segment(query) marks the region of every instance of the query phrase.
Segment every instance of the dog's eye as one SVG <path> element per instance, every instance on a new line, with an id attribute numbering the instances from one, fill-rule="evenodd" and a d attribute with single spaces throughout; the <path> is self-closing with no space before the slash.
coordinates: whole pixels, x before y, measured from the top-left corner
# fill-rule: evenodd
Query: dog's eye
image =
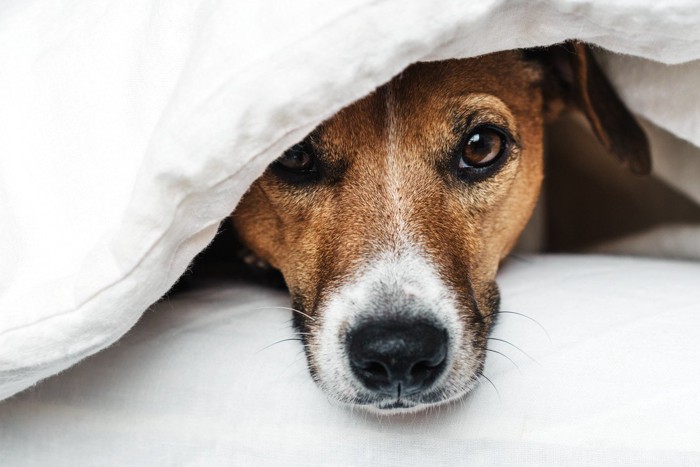
<path id="1" fill-rule="evenodd" d="M 301 173 L 308 173 L 316 171 L 316 160 L 311 149 L 307 143 L 302 142 L 293 146 L 289 149 L 280 157 L 276 160 L 274 164 L 279 167 L 290 172 Z"/>
<path id="2" fill-rule="evenodd" d="M 500 131 L 494 128 L 485 126 L 474 128 L 467 136 L 461 151 L 461 156 L 458 163 L 459 169 L 480 168 L 488 166 L 496 162 L 506 151 L 507 141 L 505 135 Z"/>

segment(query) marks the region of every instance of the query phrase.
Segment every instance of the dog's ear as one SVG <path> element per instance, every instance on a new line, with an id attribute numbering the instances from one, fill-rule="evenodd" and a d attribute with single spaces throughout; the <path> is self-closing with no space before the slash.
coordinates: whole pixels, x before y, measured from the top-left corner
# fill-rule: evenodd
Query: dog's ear
<path id="1" fill-rule="evenodd" d="M 583 43 L 576 41 L 571 41 L 542 49 L 534 49 L 530 51 L 532 57 L 537 58 L 544 67 L 544 93 L 550 116 L 555 114 L 565 107 L 574 107 L 583 112 L 597 137 L 607 150 L 614 155 L 633 172 L 639 174 L 648 174 L 651 170 L 651 159 L 648 141 L 645 133 L 629 110 L 619 97 L 599 66 L 588 47 Z"/>

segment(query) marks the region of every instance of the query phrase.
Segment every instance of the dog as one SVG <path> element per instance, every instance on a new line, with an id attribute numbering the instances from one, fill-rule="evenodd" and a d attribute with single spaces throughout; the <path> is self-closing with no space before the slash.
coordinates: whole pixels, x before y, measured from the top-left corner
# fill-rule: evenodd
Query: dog
<path id="1" fill-rule="evenodd" d="M 343 109 L 278 158 L 250 188 L 232 214 L 234 228 L 244 245 L 261 261 L 280 271 L 291 295 L 295 327 L 302 338 L 310 374 L 327 395 L 340 402 L 383 414 L 415 411 L 461 398 L 475 386 L 482 375 L 487 338 L 499 312 L 499 292 L 495 279 L 499 265 L 510 252 L 534 209 L 543 179 L 543 135 L 545 124 L 572 108 L 583 113 L 600 142 L 635 173 L 644 174 L 650 171 L 649 147 L 643 130 L 616 94 L 585 44 L 573 41 L 545 48 L 505 51 L 474 58 L 414 64 L 368 96 Z"/>

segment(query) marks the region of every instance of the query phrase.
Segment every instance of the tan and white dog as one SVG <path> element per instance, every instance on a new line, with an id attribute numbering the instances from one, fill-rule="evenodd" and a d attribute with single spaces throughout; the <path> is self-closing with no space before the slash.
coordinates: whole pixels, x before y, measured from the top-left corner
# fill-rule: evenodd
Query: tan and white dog
<path id="1" fill-rule="evenodd" d="M 488 335 L 499 310 L 499 294 L 495 279 L 498 266 L 512 248 L 535 207 L 543 176 L 543 125 L 570 106 L 583 112 L 603 145 L 638 174 L 650 171 L 649 150 L 645 135 L 603 75 L 586 46 L 575 41 L 543 49 L 509 51 L 468 59 L 415 64 L 368 96 L 340 111 L 274 162 L 247 192 L 232 216 L 237 235 L 254 254 L 281 272 L 292 296 L 296 326 L 303 340 L 310 372 L 323 391 L 336 400 L 383 413 L 415 410 L 461 397 L 474 387 L 481 375 Z"/>

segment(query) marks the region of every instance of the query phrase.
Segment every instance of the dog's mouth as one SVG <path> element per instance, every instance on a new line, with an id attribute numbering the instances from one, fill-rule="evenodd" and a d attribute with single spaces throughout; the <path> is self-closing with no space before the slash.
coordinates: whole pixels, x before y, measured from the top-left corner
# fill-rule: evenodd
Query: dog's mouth
<path id="1" fill-rule="evenodd" d="M 352 408 L 361 408 L 366 411 L 378 415 L 397 415 L 402 414 L 415 413 L 439 406 L 445 405 L 459 400 L 467 395 L 478 383 L 478 377 L 475 375 L 464 385 L 461 391 L 453 392 L 447 391 L 444 386 L 438 387 L 434 390 L 427 393 L 403 396 L 375 395 L 362 396 L 345 403 Z"/>
<path id="2" fill-rule="evenodd" d="M 365 400 L 359 399 L 351 405 L 355 407 L 361 407 L 370 411 L 373 411 L 379 414 L 394 414 L 418 411 L 433 405 L 439 404 L 443 401 L 437 400 L 430 402 L 419 402 L 409 399 L 404 398 L 402 399 L 377 399 Z"/>
<path id="3" fill-rule="evenodd" d="M 302 338 L 311 376 L 329 397 L 343 404 L 382 414 L 416 412 L 461 398 L 476 386 L 483 367 L 487 337 L 493 321 L 491 317 L 498 306 L 498 295 L 495 283 L 478 293 L 459 294 L 443 280 L 429 261 L 416 255 L 410 257 L 405 253 L 399 257 L 379 258 L 341 286 L 327 289 L 311 307 L 304 307 L 306 296 L 292 288 L 294 306 L 303 312 L 295 315 L 295 325 Z"/>

